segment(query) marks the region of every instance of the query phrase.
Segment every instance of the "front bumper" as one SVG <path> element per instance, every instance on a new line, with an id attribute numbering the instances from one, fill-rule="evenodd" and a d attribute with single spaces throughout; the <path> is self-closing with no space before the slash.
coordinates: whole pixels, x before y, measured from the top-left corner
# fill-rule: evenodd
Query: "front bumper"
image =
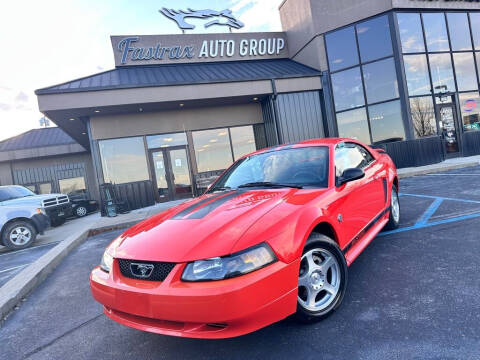
<path id="1" fill-rule="evenodd" d="M 105 314 L 121 324 L 141 330 L 161 334 L 184 337 L 203 338 L 225 338 L 239 336 L 256 330 L 283 319 L 296 311 L 299 260 L 288 265 L 279 261 L 264 268 L 242 276 L 226 280 L 206 282 L 182 282 L 180 278 L 186 264 L 178 264 L 163 282 L 156 282 L 124 278 L 120 272 L 118 261 L 114 261 L 113 270 L 107 274 L 98 267 L 93 270 L 90 277 L 90 283 L 93 297 L 104 306 Z"/>
<path id="2" fill-rule="evenodd" d="M 39 234 L 43 234 L 45 230 L 49 228 L 50 226 L 50 219 L 47 215 L 41 214 L 34 214 L 31 219 L 33 222 L 36 229 Z"/>

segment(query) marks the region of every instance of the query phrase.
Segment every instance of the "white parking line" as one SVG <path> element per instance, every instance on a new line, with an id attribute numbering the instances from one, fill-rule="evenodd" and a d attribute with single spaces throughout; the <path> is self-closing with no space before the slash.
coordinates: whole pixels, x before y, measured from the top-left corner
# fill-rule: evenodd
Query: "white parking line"
<path id="1" fill-rule="evenodd" d="M 34 249 L 43 247 L 48 246 L 53 244 L 57 244 L 61 241 L 54 241 L 56 242 L 51 242 L 49 243 L 36 246 L 30 247 L 25 249 L 14 251 L 10 251 L 0 254 L 0 257 L 3 256 L 7 255 L 16 254 Z"/>
<path id="2" fill-rule="evenodd" d="M 426 174 L 424 175 L 431 176 L 480 176 L 480 173 L 461 174 L 449 174 L 439 173 L 435 173 L 433 174 Z"/>
<path id="3" fill-rule="evenodd" d="M 22 265 L 10 268 L 3 270 L 0 271 L 0 273 L 8 272 L 14 270 L 28 266 L 30 264 L 24 264 L 26 265 Z"/>

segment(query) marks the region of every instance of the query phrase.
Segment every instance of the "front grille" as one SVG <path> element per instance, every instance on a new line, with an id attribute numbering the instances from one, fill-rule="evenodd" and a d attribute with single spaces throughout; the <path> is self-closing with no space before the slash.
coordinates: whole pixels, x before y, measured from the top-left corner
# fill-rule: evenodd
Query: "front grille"
<path id="1" fill-rule="evenodd" d="M 43 207 L 50 207 L 59 205 L 68 204 L 69 203 L 69 199 L 68 196 L 61 196 L 54 198 L 50 198 L 43 200 Z"/>
<path id="2" fill-rule="evenodd" d="M 118 259 L 120 270 L 123 276 L 128 278 L 139 279 L 150 281 L 164 281 L 169 274 L 173 269 L 176 264 L 167 262 L 156 262 L 142 261 L 132 260 Z M 131 268 L 131 263 L 140 264 L 145 264 L 154 266 L 153 270 L 148 278 L 144 278 L 136 275 L 132 273 Z"/>

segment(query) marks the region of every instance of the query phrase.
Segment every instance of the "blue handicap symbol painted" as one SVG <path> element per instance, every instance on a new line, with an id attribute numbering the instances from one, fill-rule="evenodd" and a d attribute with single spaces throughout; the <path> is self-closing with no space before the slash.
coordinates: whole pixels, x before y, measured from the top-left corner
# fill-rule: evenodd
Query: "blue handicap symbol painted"
<path id="1" fill-rule="evenodd" d="M 480 217 L 480 212 L 436 221 L 429 222 L 429 220 L 439 208 L 443 201 L 447 200 L 450 201 L 454 201 L 468 203 L 480 204 L 480 201 L 453 198 L 434 196 L 415 194 L 402 193 L 398 195 L 402 197 L 407 196 L 434 199 L 433 203 L 427 208 L 414 225 L 383 232 L 376 236 L 381 236 L 425 228 L 443 224 L 451 223 L 459 221 L 472 219 Z"/>

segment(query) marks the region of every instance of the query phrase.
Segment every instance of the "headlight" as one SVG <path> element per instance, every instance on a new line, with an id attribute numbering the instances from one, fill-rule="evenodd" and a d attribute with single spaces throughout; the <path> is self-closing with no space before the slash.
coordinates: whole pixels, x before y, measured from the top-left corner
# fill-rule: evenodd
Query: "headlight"
<path id="1" fill-rule="evenodd" d="M 100 268 L 106 272 L 110 272 L 113 265 L 113 256 L 108 253 L 109 249 L 107 249 L 104 253 L 101 261 Z"/>
<path id="2" fill-rule="evenodd" d="M 277 260 L 275 255 L 271 249 L 265 242 L 261 244 L 233 255 L 223 257 L 219 257 L 203 260 L 196 261 L 188 264 L 185 269 L 182 276 L 182 281 L 201 281 L 220 280 L 239 276 L 257 270 L 270 264 Z"/>

